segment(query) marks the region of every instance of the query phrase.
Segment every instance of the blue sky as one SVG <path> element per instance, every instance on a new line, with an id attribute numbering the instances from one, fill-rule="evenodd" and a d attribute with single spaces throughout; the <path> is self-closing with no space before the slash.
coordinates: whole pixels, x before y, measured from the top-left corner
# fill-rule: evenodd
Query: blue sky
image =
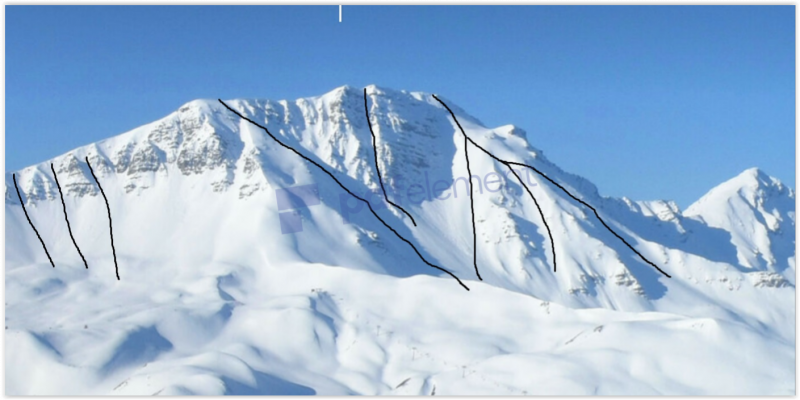
<path id="1" fill-rule="evenodd" d="M 259 98 L 281 99 L 317 95 L 346 84 L 358 87 L 369 85 L 440 93 L 492 127 L 511 123 L 526 129 L 530 141 L 560 167 L 594 181 L 603 195 L 626 196 L 635 199 L 674 199 L 684 208 L 712 187 L 755 165 L 795 188 L 795 6 L 725 7 L 384 7 L 344 6 L 342 23 L 338 22 L 338 6 L 268 7 L 37 7 L 6 6 L 6 171 L 13 171 L 161 118 L 194 98 Z"/>

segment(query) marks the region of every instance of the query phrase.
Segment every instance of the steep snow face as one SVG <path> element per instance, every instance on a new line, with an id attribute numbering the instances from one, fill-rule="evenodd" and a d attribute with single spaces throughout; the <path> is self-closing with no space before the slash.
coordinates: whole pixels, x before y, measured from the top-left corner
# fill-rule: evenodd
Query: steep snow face
<path id="1" fill-rule="evenodd" d="M 463 136 L 445 109 L 428 94 L 398 91 L 372 86 L 366 88 L 368 121 L 362 91 L 346 86 L 321 96 L 293 101 L 237 100 L 225 102 L 242 115 L 268 128 L 280 141 L 322 165 L 354 193 L 373 201 L 381 216 L 420 248 L 424 257 L 469 281 L 478 278 L 472 266 L 471 204 Z M 240 206 L 240 202 L 226 200 L 235 192 L 237 199 L 263 205 L 265 198 L 273 201 L 277 189 L 303 184 L 318 184 L 324 209 L 310 209 L 311 229 L 326 227 L 321 243 L 335 242 L 342 237 L 353 237 L 356 250 L 345 252 L 318 252 L 316 246 L 298 245 L 301 259 L 328 264 L 346 263 L 363 269 L 364 261 L 354 262 L 350 255 L 364 251 L 363 243 L 370 243 L 368 270 L 387 270 L 383 252 L 389 246 L 399 251 L 387 253 L 404 264 L 389 262 L 393 274 L 439 273 L 422 263 L 408 247 L 380 224 L 362 204 L 351 198 L 318 169 L 272 140 L 264 131 L 226 109 L 220 102 L 198 100 L 188 103 L 166 118 L 100 143 L 81 148 L 53 160 L 64 184 L 65 194 L 78 199 L 99 194 L 83 159 L 87 156 L 107 185 L 118 185 L 124 195 L 114 205 L 128 211 L 127 203 L 142 203 L 143 199 L 169 197 L 171 204 L 195 203 L 209 190 L 219 194 L 212 201 Z M 518 182 L 509 169 L 470 145 L 477 226 L 479 267 L 491 284 L 580 307 L 649 308 L 640 298 L 649 295 L 626 263 L 640 264 L 595 220 L 557 188 L 545 185 L 530 171 L 517 170 L 524 182 Z M 581 197 L 597 197 L 596 188 L 582 178 L 563 173 L 526 142 L 524 132 L 510 125 L 491 130 L 453 104 L 468 135 L 482 146 L 505 159 L 531 164 L 556 177 Z M 34 206 L 57 198 L 57 190 L 47 162 L 19 172 L 20 187 Z M 153 220 L 159 211 L 150 210 L 138 220 L 161 230 L 146 247 L 149 254 L 170 254 L 183 228 L 167 214 Z M 554 262 L 544 222 L 521 184 L 525 183 L 543 203 L 553 232 L 563 273 L 553 275 Z M 383 202 L 378 179 L 379 169 L 390 199 L 417 217 L 420 226 L 415 226 L 398 209 Z M 229 218 L 207 211 L 191 219 L 215 232 L 219 223 Z M 215 240 L 205 247 L 229 247 Z M 368 124 L 372 125 L 375 137 L 374 151 Z M 178 194 L 188 187 L 195 195 Z M 620 295 L 631 299 L 616 303 Z"/>
<path id="2" fill-rule="evenodd" d="M 730 241 L 736 246 L 738 265 L 749 270 L 781 273 L 794 284 L 795 273 L 795 191 L 756 168 L 752 168 L 743 172 L 738 176 L 717 186 L 687 209 L 683 215 L 699 219 L 711 227 L 723 229 L 730 234 Z"/>
<path id="3" fill-rule="evenodd" d="M 7 373 L 8 393 L 191 393 L 452 394 L 483 393 L 794 393 L 794 191 L 752 169 L 716 188 L 682 214 L 674 202 L 603 198 L 591 182 L 560 169 L 531 144 L 537 140 L 511 124 L 490 129 L 442 95 L 469 137 L 499 159 L 532 165 L 594 208 L 608 225 L 645 257 L 673 277 L 667 278 L 636 255 L 589 210 L 550 182 L 524 167 L 510 169 L 470 143 L 445 108 L 429 94 L 369 86 L 364 90 L 344 86 L 321 96 L 293 100 L 228 100 L 226 104 L 332 174 L 349 191 L 368 200 L 380 218 L 417 248 L 419 255 L 325 173 L 216 101 L 196 99 L 160 120 L 14 173 L 29 213 L 57 266 L 53 269 L 23 213 L 9 172 L 6 176 L 6 332 L 7 364 L 23 365 Z M 121 280 L 115 280 L 105 204 L 85 162 L 87 156 L 109 200 Z M 318 196 L 305 207 L 286 207 L 280 195 L 284 189 L 311 184 Z M 50 163 L 58 175 L 75 238 L 90 266 L 86 270 L 69 236 Z M 762 363 L 728 351 L 732 346 L 772 355 Z M 453 272 L 471 289 L 467 293 L 452 278 L 425 264 L 420 258 Z M 699 358 L 715 372 L 701 374 L 685 366 Z M 478 278 L 473 266 L 472 207 L 476 224 Z M 41 366 L 64 380 L 41 379 L 32 370 Z M 407 211 L 417 223 L 384 200 L 379 174 L 389 199 Z M 527 372 L 545 365 L 552 371 L 533 380 Z M 648 371 L 628 378 L 631 362 Z M 543 220 L 528 190 L 542 208 Z"/>

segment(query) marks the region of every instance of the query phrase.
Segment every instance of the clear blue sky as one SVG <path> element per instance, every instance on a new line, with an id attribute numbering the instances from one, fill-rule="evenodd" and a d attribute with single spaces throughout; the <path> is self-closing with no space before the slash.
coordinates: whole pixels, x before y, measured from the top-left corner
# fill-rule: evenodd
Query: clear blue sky
<path id="1" fill-rule="evenodd" d="M 338 22 L 338 6 L 269 7 L 37 7 L 6 6 L 6 170 L 12 171 L 161 118 L 192 99 L 256 97 L 278 99 L 317 95 L 346 84 L 358 87 L 369 85 L 440 93 L 490 126 L 514 124 L 527 130 L 530 142 L 563 168 L 594 181 L 603 195 L 626 196 L 635 199 L 674 199 L 684 208 L 712 187 L 755 165 L 795 188 L 795 6 L 739 7 L 386 7 L 344 6 L 342 23 Z"/>

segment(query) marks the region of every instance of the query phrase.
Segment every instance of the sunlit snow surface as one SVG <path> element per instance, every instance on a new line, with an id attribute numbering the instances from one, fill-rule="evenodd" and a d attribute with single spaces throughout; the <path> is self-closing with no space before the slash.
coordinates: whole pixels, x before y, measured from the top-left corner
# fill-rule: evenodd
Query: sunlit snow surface
<path id="1" fill-rule="evenodd" d="M 523 173 L 523 180 L 539 202 L 554 236 L 558 268 L 554 273 L 549 238 L 534 203 L 506 167 L 470 145 L 471 172 L 484 182 L 475 198 L 478 265 L 484 281 L 478 281 L 472 263 L 472 235 L 463 138 L 445 109 L 428 95 L 369 86 L 367 91 L 383 180 L 392 198 L 412 214 L 419 225 L 373 196 L 379 216 L 418 248 L 426 259 L 453 272 L 471 289 L 467 292 L 450 277 L 424 264 L 413 250 L 350 198 L 328 176 L 213 100 L 192 101 L 162 120 L 15 172 L 29 213 L 57 266 L 53 269 L 23 213 L 9 172 L 6 176 L 6 337 L 6 394 L 437 394 L 795 394 L 795 191 L 754 168 L 715 188 L 683 213 L 671 202 L 602 198 L 593 184 L 554 165 L 535 146 L 536 138 L 513 126 L 487 128 L 443 96 L 471 138 L 498 157 L 534 166 L 595 207 L 614 230 L 673 277 L 667 278 L 641 260 L 598 221 L 593 213 L 539 176 Z M 319 97 L 294 101 L 232 100 L 225 102 L 334 174 L 348 189 L 361 196 L 379 187 L 361 89 L 343 87 Z M 275 189 L 318 184 L 321 205 L 298 209 L 303 231 L 282 235 Z M 88 156 L 110 201 L 121 281 L 115 278 L 105 205 L 84 161 Z M 57 170 L 75 238 L 90 266 L 86 270 L 69 236 L 49 162 Z M 412 185 L 429 188 L 418 205 L 406 198 Z"/>

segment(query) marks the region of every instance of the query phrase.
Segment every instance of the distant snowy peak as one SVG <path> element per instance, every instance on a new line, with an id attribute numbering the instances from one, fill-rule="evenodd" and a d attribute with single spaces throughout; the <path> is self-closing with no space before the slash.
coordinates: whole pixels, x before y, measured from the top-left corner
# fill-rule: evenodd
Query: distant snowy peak
<path id="1" fill-rule="evenodd" d="M 772 231 L 776 230 L 782 217 L 787 217 L 794 224 L 794 191 L 775 178 L 768 175 L 757 168 L 750 168 L 733 178 L 715 187 L 684 211 L 684 216 L 698 216 L 709 222 L 717 220 L 721 217 L 721 211 L 732 212 L 736 206 L 745 206 L 776 218 L 767 217 L 765 221 Z"/>
<path id="2" fill-rule="evenodd" d="M 701 219 L 710 227 L 723 229 L 731 234 L 731 242 L 736 245 L 740 264 L 756 269 L 779 269 L 788 263 L 794 266 L 795 196 L 795 192 L 775 178 L 768 175 L 757 168 L 750 168 L 733 178 L 717 186 L 684 211 L 684 216 Z"/>
<path id="3" fill-rule="evenodd" d="M 709 194 L 714 193 L 730 193 L 733 191 L 738 191 L 747 195 L 749 201 L 756 201 L 757 197 L 761 197 L 786 195 L 793 196 L 794 194 L 792 190 L 784 185 L 776 178 L 770 176 L 758 168 L 753 167 L 746 170 L 737 176 L 723 183 L 711 190 Z"/>

